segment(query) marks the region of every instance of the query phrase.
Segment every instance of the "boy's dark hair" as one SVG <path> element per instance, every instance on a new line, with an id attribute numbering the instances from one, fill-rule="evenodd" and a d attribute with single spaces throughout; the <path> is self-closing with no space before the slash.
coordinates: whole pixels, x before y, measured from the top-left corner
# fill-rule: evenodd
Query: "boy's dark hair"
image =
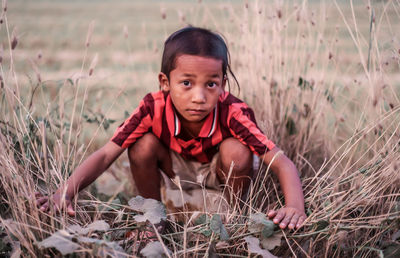
<path id="1" fill-rule="evenodd" d="M 230 67 L 230 57 L 228 48 L 222 36 L 207 29 L 192 26 L 188 26 L 177 31 L 170 35 L 165 42 L 161 65 L 161 72 L 165 74 L 168 79 L 171 71 L 175 68 L 176 60 L 179 56 L 184 54 L 201 56 L 214 58 L 222 61 L 222 68 L 223 76 L 227 77 L 227 71 L 231 74 L 240 91 L 240 87 L 238 82 Z M 228 86 L 230 91 L 230 84 L 228 78 Z"/>

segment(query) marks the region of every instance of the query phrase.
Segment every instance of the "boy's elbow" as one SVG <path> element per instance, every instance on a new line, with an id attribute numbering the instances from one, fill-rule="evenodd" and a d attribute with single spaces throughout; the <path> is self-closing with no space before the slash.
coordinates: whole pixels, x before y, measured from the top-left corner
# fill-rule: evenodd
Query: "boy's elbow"
<path id="1" fill-rule="evenodd" d="M 107 169 L 120 155 L 124 150 L 124 149 L 112 142 L 109 142 L 97 151 L 101 152 L 99 154 L 101 158 L 102 163 L 105 169 Z"/>
<path id="2" fill-rule="evenodd" d="M 279 148 L 278 150 L 275 150 L 275 154 L 273 155 L 279 155 L 274 158 L 275 159 L 270 158 L 269 163 L 266 161 L 267 164 L 270 164 L 271 169 L 275 175 L 279 177 L 282 173 L 292 173 L 298 175 L 298 172 L 296 167 L 292 161 L 284 154 L 282 153 L 278 153 L 280 152 Z"/>

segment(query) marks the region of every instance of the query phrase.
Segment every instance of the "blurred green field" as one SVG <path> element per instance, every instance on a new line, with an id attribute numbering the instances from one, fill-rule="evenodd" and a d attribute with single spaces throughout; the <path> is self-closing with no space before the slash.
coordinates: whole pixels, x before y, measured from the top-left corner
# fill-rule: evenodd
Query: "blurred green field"
<path id="1" fill-rule="evenodd" d="M 245 26 L 252 28 L 257 21 L 257 17 L 249 17 L 247 22 L 244 13 L 246 1 L 52 1 L 17 1 L 8 2 L 8 21 L 10 28 L 15 28 L 18 39 L 18 50 L 14 54 L 14 64 L 20 81 L 27 82 L 35 77 L 30 60 L 37 64 L 43 81 L 51 82 L 86 74 L 94 55 L 98 52 L 98 61 L 93 78 L 88 82 L 92 109 L 107 109 L 109 102 L 119 96 L 112 111 L 131 111 L 146 92 L 158 90 L 157 74 L 159 70 L 163 42 L 170 33 L 188 24 L 207 27 L 223 33 L 230 45 L 233 65 L 243 88 L 248 87 L 243 79 L 248 73 L 248 68 L 241 66 L 240 59 L 243 54 L 236 43 L 240 37 L 240 30 Z M 325 59 L 330 55 L 335 59 L 324 72 L 325 79 L 334 76 L 337 84 L 354 87 L 364 79 L 359 53 L 349 32 L 336 6 L 330 1 L 307 1 L 307 18 L 301 22 L 296 22 L 295 6 L 301 6 L 302 2 L 287 4 L 272 1 L 264 6 L 257 7 L 257 1 L 249 1 L 250 8 L 259 13 L 271 12 L 268 16 L 261 19 L 273 19 L 277 14 L 276 10 L 280 10 L 284 26 L 288 27 L 282 36 L 287 47 L 293 45 L 300 32 L 305 39 L 299 47 L 311 55 L 315 49 L 318 41 L 324 42 L 317 48 L 326 53 Z M 385 69 L 386 76 L 390 76 L 390 83 L 398 89 L 400 85 L 398 58 L 400 25 L 396 9 L 391 5 L 386 6 L 384 1 L 363 2 L 355 1 L 354 6 L 356 22 L 353 21 L 350 6 L 346 1 L 339 1 L 339 5 L 353 32 L 356 24 L 360 34 L 359 40 L 364 60 L 366 59 L 369 45 L 370 14 L 368 8 L 374 8 L 376 19 L 380 20 L 379 27 L 374 28 L 375 34 L 372 43 L 379 45 L 381 65 L 375 69 Z M 90 23 L 94 22 L 90 45 L 85 57 L 85 44 Z M 323 69 L 321 55 L 319 55 L 311 72 L 317 74 Z M 3 27 L 0 31 L 0 41 L 3 46 L 8 46 L 7 33 Z M 257 38 L 245 38 L 245 44 L 255 45 Z M 124 116 L 112 114 L 113 118 L 121 120 Z M 124 94 L 118 95 L 121 88 Z M 305 28 L 299 31 L 298 26 Z M 283 54 L 290 56 L 291 52 Z"/>

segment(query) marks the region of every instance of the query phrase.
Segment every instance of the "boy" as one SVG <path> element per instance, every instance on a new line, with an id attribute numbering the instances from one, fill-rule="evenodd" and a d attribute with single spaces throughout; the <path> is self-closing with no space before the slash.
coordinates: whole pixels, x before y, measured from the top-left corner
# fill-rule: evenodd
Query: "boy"
<path id="1" fill-rule="evenodd" d="M 56 206 L 60 207 L 63 200 L 62 196 L 65 190 L 65 200 L 68 214 L 75 215 L 71 202 L 73 196 L 92 182 L 127 148 L 132 174 L 140 195 L 146 198 L 161 200 L 160 186 L 162 182 L 171 185 L 168 181 L 179 175 L 184 190 L 200 185 L 207 188 L 220 189 L 220 185 L 229 185 L 228 189 L 239 196 L 246 192 L 249 186 L 252 171 L 253 153 L 258 155 L 264 163 L 268 164 L 278 177 L 285 197 L 285 206 L 277 211 L 271 210 L 267 215 L 282 228 L 299 228 L 305 220 L 303 192 L 297 170 L 294 165 L 261 131 L 256 124 L 253 111 L 241 101 L 224 90 L 228 77 L 228 72 L 237 81 L 229 65 L 229 52 L 222 37 L 208 30 L 194 27 L 186 27 L 172 34 L 165 42 L 161 68 L 158 78 L 161 90 L 147 95 L 128 119 L 118 128 L 110 141 L 87 158 L 74 172 L 68 180 L 65 189 L 59 189 L 52 197 Z M 42 210 L 47 210 L 49 206 L 48 197 L 39 197 L 38 202 Z M 232 161 L 234 165 L 229 177 Z"/>

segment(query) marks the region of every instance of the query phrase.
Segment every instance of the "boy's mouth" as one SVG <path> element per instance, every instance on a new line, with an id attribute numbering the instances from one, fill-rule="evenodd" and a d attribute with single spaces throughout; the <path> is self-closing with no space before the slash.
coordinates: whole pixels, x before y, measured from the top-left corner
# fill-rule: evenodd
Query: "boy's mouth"
<path id="1" fill-rule="evenodd" d="M 187 109 L 187 112 L 192 115 L 203 115 L 206 111 L 207 110 L 201 109 Z"/>

